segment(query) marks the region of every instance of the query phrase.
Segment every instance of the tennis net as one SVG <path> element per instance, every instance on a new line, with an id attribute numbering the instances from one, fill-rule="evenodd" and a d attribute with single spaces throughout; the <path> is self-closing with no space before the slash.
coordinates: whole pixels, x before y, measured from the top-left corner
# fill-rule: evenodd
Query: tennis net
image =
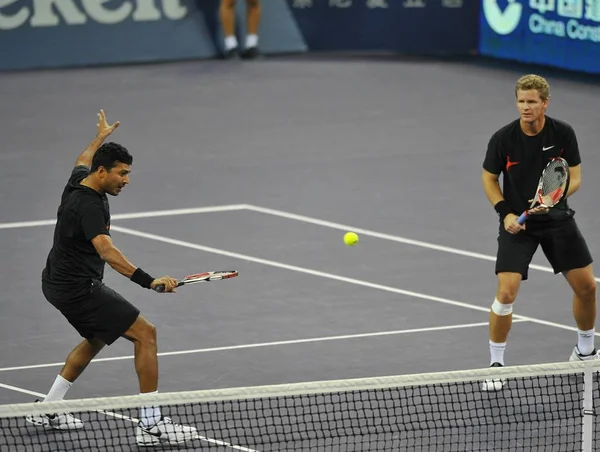
<path id="1" fill-rule="evenodd" d="M 174 422 L 197 428 L 197 432 L 171 439 L 188 440 L 174 446 L 163 441 L 168 435 L 156 438 L 156 444 L 145 450 L 212 451 L 445 451 L 585 451 L 600 450 L 594 413 L 600 397 L 598 382 L 600 363 L 596 362 L 561 363 L 398 376 L 185 392 L 38 403 L 0 405 L 0 451 L 139 451 L 137 426 L 142 407 L 160 407 L 163 416 L 170 416 Z M 44 413 L 70 413 L 84 423 L 78 430 L 59 430 L 29 424 L 25 417 Z M 482 382 L 490 379 L 504 381 L 504 387 L 497 391 L 482 391 Z"/>

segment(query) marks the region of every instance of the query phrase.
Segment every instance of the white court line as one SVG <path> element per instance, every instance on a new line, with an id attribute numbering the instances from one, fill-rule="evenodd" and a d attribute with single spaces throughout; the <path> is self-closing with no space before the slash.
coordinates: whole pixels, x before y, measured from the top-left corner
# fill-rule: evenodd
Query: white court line
<path id="1" fill-rule="evenodd" d="M 241 446 L 234 445 L 223 441 L 201 436 L 199 435 L 197 439 L 202 441 L 217 445 L 228 447 L 235 450 L 239 450 L 245 452 L 261 452 L 259 451 Z M 8 389 L 9 390 L 34 396 L 44 398 L 46 394 L 36 392 L 10 385 L 0 383 L 0 388 Z M 137 424 L 140 420 L 135 418 L 104 410 L 95 410 L 98 412 L 108 416 L 128 421 Z"/>
<path id="2" fill-rule="evenodd" d="M 278 210 L 251 205 L 245 206 L 249 210 L 261 213 L 280 217 L 288 219 L 312 224 L 344 231 L 353 231 L 359 234 L 391 241 L 454 254 L 479 259 L 496 262 L 496 256 L 487 255 L 439 245 L 427 242 L 414 240 L 402 237 L 370 230 L 328 221 Z M 553 269 L 549 267 L 534 264 L 530 264 L 530 268 L 536 270 L 553 273 Z M 595 280 L 600 282 L 600 277 L 595 277 Z"/>
<path id="3" fill-rule="evenodd" d="M 0 383 L 0 388 L 8 389 L 12 391 L 26 394 L 42 398 L 46 397 L 46 394 L 41 393 L 10 385 Z M 105 411 L 99 411 L 113 417 L 132 421 L 137 422 L 139 421 L 136 419 Z"/>
<path id="4" fill-rule="evenodd" d="M 339 281 L 362 286 L 409 296 L 424 299 L 441 303 L 489 313 L 489 307 L 484 307 L 445 298 L 428 295 L 422 293 L 410 291 L 357 279 L 350 278 L 302 267 L 295 266 L 220 249 L 210 247 L 135 230 L 118 226 L 114 226 L 111 228 L 122 233 L 170 244 L 238 259 L 274 267 Z M 513 314 L 513 319 L 520 319 L 529 321 L 534 323 L 577 332 L 577 328 L 570 326 L 526 316 Z M 600 331 L 595 334 L 600 336 Z"/>
<path id="5" fill-rule="evenodd" d="M 185 215 L 205 213 L 221 212 L 241 210 L 245 210 L 248 206 L 244 204 L 236 204 L 232 205 L 226 205 L 191 208 L 172 209 L 141 212 L 122 214 L 117 214 L 111 215 L 111 220 L 133 219 L 169 216 Z M 44 220 L 21 222 L 0 223 L 0 230 L 5 229 L 25 228 L 42 226 L 55 225 L 56 219 Z"/>
<path id="6" fill-rule="evenodd" d="M 38 397 L 44 397 L 47 395 L 40 393 L 21 388 L 5 384 L 0 383 L 0 388 L 2 388 L 10 390 L 14 392 L 18 392 Z"/>
<path id="7" fill-rule="evenodd" d="M 401 330 L 375 332 L 321 337 L 269 342 L 216 347 L 200 349 L 196 349 L 168 352 L 160 352 L 157 356 L 173 356 L 224 351 L 277 346 L 343 340 L 362 338 L 387 336 L 427 332 L 469 328 L 483 326 L 488 326 L 488 321 L 475 323 L 422 328 Z M 0 368 L 0 372 L 35 369 L 62 366 L 65 362 L 58 362 L 43 364 Z M 120 356 L 118 357 L 111 357 L 94 359 L 92 363 L 116 361 L 133 359 L 135 356 Z M 514 319 L 512 323 L 527 321 L 524 319 Z"/>

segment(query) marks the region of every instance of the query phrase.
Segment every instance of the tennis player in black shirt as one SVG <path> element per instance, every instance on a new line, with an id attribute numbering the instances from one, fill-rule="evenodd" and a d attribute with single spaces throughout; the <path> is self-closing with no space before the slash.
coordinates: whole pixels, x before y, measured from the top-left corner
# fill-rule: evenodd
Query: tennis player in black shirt
<path id="1" fill-rule="evenodd" d="M 594 343 L 596 308 L 596 286 L 592 266 L 592 258 L 585 241 L 574 219 L 574 211 L 569 207 L 567 198 L 573 195 L 581 186 L 581 159 L 575 132 L 569 124 L 545 115 L 550 99 L 549 85 L 545 79 L 537 75 L 525 75 L 518 80 L 515 87 L 516 103 L 520 118 L 501 128 L 491 137 L 483 165 L 482 180 L 484 191 L 500 218 L 496 267 L 498 286 L 489 319 L 491 367 L 504 366 L 504 353 L 512 319 L 513 304 L 518 293 L 521 281 L 528 279 L 528 268 L 536 249 L 540 246 L 556 274 L 562 273 L 573 291 L 573 314 L 578 330 L 578 340 L 569 360 L 599 359 Z M 538 207 L 522 226 L 517 221 L 518 216 L 529 207 L 543 169 L 551 159 L 559 156 L 564 157 L 570 168 L 570 180 L 567 196 L 551 209 Z M 483 386 L 483 390 L 500 390 L 504 382 L 500 380 L 487 380 Z M 503 175 L 503 188 L 498 183 L 500 173 Z"/>
<path id="2" fill-rule="evenodd" d="M 84 339 L 70 354 L 43 402 L 62 400 L 73 383 L 105 345 L 110 345 L 121 336 L 134 343 L 135 367 L 139 381 L 140 393 L 157 393 L 158 371 L 156 329 L 131 303 L 103 283 L 104 267 L 106 262 L 116 271 L 144 288 L 151 289 L 160 284 L 165 285 L 165 292 L 173 292 L 177 284 L 176 280 L 167 276 L 155 279 L 131 263 L 113 243 L 110 234 L 110 214 L 107 194 L 117 196 L 129 182 L 132 158 L 127 149 L 116 143 L 102 143 L 119 125 L 119 121 L 109 127 L 104 112 L 98 113 L 97 136 L 78 158 L 64 191 L 58 211 L 53 243 L 42 276 L 42 290 L 46 299 L 59 310 Z M 141 446 L 150 446 L 163 443 L 178 443 L 197 438 L 196 428 L 174 424 L 170 418 L 162 416 L 159 408 L 146 407 L 141 409 L 140 420 L 136 430 L 136 443 Z M 30 416 L 26 419 L 34 424 L 59 430 L 79 429 L 83 427 L 83 422 L 67 412 L 50 416 Z"/>

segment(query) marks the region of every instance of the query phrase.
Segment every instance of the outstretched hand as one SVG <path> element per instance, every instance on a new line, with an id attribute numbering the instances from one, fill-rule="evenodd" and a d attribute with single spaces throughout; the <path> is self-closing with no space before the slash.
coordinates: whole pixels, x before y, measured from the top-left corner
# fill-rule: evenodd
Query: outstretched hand
<path id="1" fill-rule="evenodd" d="M 98 114 L 97 133 L 99 137 L 105 138 L 109 136 L 120 124 L 119 120 L 110 126 L 107 122 L 105 112 L 101 109 Z"/>

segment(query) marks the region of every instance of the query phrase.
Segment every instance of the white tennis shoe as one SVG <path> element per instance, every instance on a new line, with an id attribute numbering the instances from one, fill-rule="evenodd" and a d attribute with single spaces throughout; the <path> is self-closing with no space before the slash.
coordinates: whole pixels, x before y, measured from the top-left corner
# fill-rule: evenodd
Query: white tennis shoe
<path id="1" fill-rule="evenodd" d="M 600 355 L 599 355 L 597 350 L 595 348 L 590 355 L 585 355 L 581 354 L 579 350 L 577 345 L 576 345 L 573 350 L 571 355 L 569 359 L 569 361 L 581 361 L 596 360 L 600 359 Z"/>
<path id="2" fill-rule="evenodd" d="M 58 414 L 46 414 L 30 415 L 26 417 L 26 421 L 37 426 L 59 430 L 77 430 L 83 428 L 84 424 L 81 420 L 76 418 L 71 413 L 60 413 Z M 41 400 L 36 400 L 35 403 L 41 403 Z"/>
<path id="3" fill-rule="evenodd" d="M 151 427 L 144 427 L 140 421 L 136 429 L 136 441 L 137 445 L 142 447 L 153 446 L 165 443 L 168 444 L 180 444 L 195 439 L 199 438 L 197 430 L 195 427 L 186 426 L 174 423 L 170 418 L 164 417 Z"/>
<path id="4" fill-rule="evenodd" d="M 486 379 L 482 384 L 482 391 L 490 391 L 488 392 L 498 391 L 502 390 L 506 382 L 506 379 L 500 378 L 495 378 L 493 379 Z M 489 368 L 505 367 L 503 365 L 495 361 Z"/>

